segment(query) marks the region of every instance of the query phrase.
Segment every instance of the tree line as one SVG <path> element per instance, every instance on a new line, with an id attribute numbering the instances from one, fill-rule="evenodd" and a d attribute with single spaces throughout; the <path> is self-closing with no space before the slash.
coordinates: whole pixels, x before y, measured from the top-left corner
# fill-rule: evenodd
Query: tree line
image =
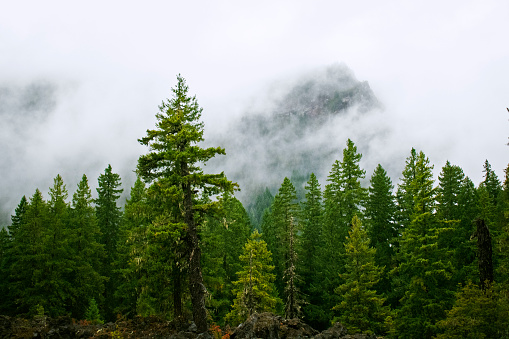
<path id="1" fill-rule="evenodd" d="M 149 149 L 138 161 L 137 178 L 122 211 L 119 205 L 121 179 L 109 165 L 98 179 L 97 198 L 93 198 L 87 177 L 83 176 L 71 199 L 62 178 L 58 174 L 46 200 L 38 189 L 30 198 L 22 197 L 8 228 L 0 231 L 0 313 L 8 315 L 69 315 L 77 319 L 93 316 L 110 322 L 119 317 L 154 316 L 177 320 L 194 319 L 199 331 L 206 331 L 211 323 L 236 326 L 255 312 L 269 311 L 291 318 L 299 317 L 317 329 L 328 327 L 332 322 L 340 321 L 352 332 L 374 333 L 396 338 L 499 338 L 508 337 L 509 309 L 509 166 L 503 184 L 486 160 L 482 182 L 476 186 L 460 167 L 446 162 L 435 183 L 432 164 L 422 151 L 411 149 L 398 184 L 394 185 L 381 164 L 377 166 L 365 188 L 366 171 L 360 167 L 361 156 L 352 140 L 348 139 L 340 160 L 334 161 L 323 189 L 312 172 L 304 188 L 305 196 L 299 200 L 293 182 L 285 177 L 275 197 L 267 189 L 259 198 L 269 204 L 253 223 L 241 202 L 233 196 L 237 186 L 223 174 L 205 174 L 202 167 L 210 159 L 225 152 L 223 148 L 200 148 L 204 127 L 200 119 L 202 111 L 195 97 L 190 96 L 184 79 L 179 75 L 171 97 L 161 104 L 155 128 L 138 141 Z"/>

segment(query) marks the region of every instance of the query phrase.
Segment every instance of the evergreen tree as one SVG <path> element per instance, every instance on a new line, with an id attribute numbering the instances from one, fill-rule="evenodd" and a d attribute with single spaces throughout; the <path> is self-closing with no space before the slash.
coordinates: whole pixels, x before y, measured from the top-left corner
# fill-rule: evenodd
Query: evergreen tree
<path id="1" fill-rule="evenodd" d="M 286 176 L 276 196 L 275 196 L 270 219 L 271 222 L 268 228 L 264 228 L 263 238 L 267 243 L 268 249 L 272 252 L 276 276 L 276 286 L 279 295 L 285 295 L 286 299 L 295 297 L 287 295 L 287 292 L 294 293 L 286 290 L 289 279 L 293 279 L 293 275 L 285 275 L 285 272 L 293 265 L 294 267 L 296 258 L 290 253 L 295 250 L 295 241 L 297 229 L 294 224 L 298 220 L 299 210 L 295 188 L 289 179 Z"/>
<path id="2" fill-rule="evenodd" d="M 213 195 L 226 191 L 233 191 L 234 185 L 222 174 L 204 174 L 198 165 L 203 164 L 216 155 L 225 153 L 223 148 L 201 148 L 196 144 L 203 141 L 203 123 L 199 121 L 202 111 L 197 102 L 196 98 L 188 96 L 188 88 L 183 78 L 179 75 L 177 79 L 177 86 L 172 90 L 173 97 L 160 105 L 160 112 L 156 114 L 157 122 L 155 130 L 147 130 L 147 136 L 139 140 L 140 143 L 149 147 L 150 153 L 140 156 L 138 161 L 137 172 L 146 181 L 155 181 L 163 182 L 168 201 L 175 205 L 180 205 L 182 209 L 181 221 L 186 225 L 184 238 L 186 242 L 189 266 L 189 283 L 193 312 L 193 317 L 199 332 L 204 332 L 208 330 L 205 302 L 205 293 L 201 265 L 201 250 L 199 244 L 195 213 L 199 211 L 206 212 L 210 204 L 200 205 L 197 201 L 197 195 L 201 190 L 203 194 Z"/>
<path id="3" fill-rule="evenodd" d="M 397 187 L 396 198 L 397 205 L 396 220 L 398 224 L 398 231 L 401 232 L 401 230 L 409 226 L 411 222 L 412 217 L 411 217 L 414 210 L 414 196 L 416 196 L 416 187 L 414 187 L 413 183 L 416 179 L 416 166 L 418 155 L 416 150 L 412 147 L 410 156 L 406 160 L 406 164 L 402 174 L 402 178 L 400 178 L 400 182 Z"/>
<path id="4" fill-rule="evenodd" d="M 497 269 L 498 281 L 509 290 L 509 164 L 505 171 L 505 179 L 503 185 L 503 190 L 501 194 L 501 198 L 502 222 L 502 231 L 501 235 L 499 239 L 499 249 L 501 254 L 501 258 L 500 263 Z"/>
<path id="5" fill-rule="evenodd" d="M 317 289 L 321 295 L 322 314 L 319 327 L 325 327 L 332 317 L 331 309 L 338 303 L 337 295 L 333 292 L 341 283 L 339 273 L 343 273 L 343 263 L 344 245 L 353 215 L 361 217 L 367 191 L 362 187 L 360 181 L 365 177 L 365 171 L 360 168 L 361 154 L 357 152 L 357 148 L 352 141 L 348 138 L 347 146 L 343 151 L 343 160 L 334 163 L 328 177 L 324 193 L 324 204 L 325 208 L 320 255 L 321 283 Z"/>
<path id="6" fill-rule="evenodd" d="M 242 270 L 237 273 L 238 279 L 235 283 L 234 293 L 236 296 L 231 312 L 226 316 L 226 322 L 234 326 L 245 321 L 250 315 L 256 312 L 275 312 L 277 303 L 282 303 L 277 296 L 277 293 L 273 284 L 275 276 L 272 272 L 274 267 L 271 263 L 271 253 L 268 251 L 266 242 L 262 240 L 260 235 L 256 230 L 245 245 L 242 254 L 239 258 L 243 266 Z"/>
<path id="7" fill-rule="evenodd" d="M 77 318 L 81 318 L 86 310 L 91 297 L 101 300 L 104 289 L 104 283 L 107 278 L 100 274 L 100 267 L 104 253 L 104 246 L 99 243 L 100 231 L 96 219 L 91 192 L 86 175 L 83 175 L 81 180 L 78 184 L 72 199 L 71 217 L 72 233 L 71 242 L 73 250 L 73 255 L 74 267 L 71 280 L 74 288 L 74 296 L 72 302 L 72 314 Z"/>
<path id="8" fill-rule="evenodd" d="M 502 290 L 496 285 L 489 285 L 486 290 L 481 290 L 477 285 L 469 283 L 459 290 L 456 296 L 456 300 L 452 309 L 447 312 L 447 318 L 438 322 L 438 327 L 443 333 L 439 334 L 436 338 L 440 339 L 453 338 L 462 339 L 505 338 L 509 338 L 509 332 L 507 325 L 509 322 L 509 296 L 507 292 Z"/>
<path id="9" fill-rule="evenodd" d="M 479 216 L 479 210 L 478 193 L 473 182 L 466 176 L 461 184 L 460 193 L 458 198 L 458 202 L 461 207 L 461 218 L 455 233 L 456 238 L 462 240 L 455 249 L 455 260 L 453 261 L 455 268 L 455 277 L 453 281 L 457 283 L 463 283 L 475 280 L 477 276 L 476 257 L 476 252 L 475 241 L 471 238 L 475 230 L 475 225 L 474 220 Z"/>
<path id="10" fill-rule="evenodd" d="M 475 188 L 469 179 L 465 177 L 462 169 L 458 166 L 452 165 L 447 161 L 438 177 L 439 183 L 437 190 L 437 219 L 445 225 L 452 228 L 447 237 L 442 238 L 442 247 L 447 247 L 454 253 L 452 262 L 455 269 L 454 275 L 452 279 L 452 286 L 466 282 L 466 277 L 471 275 L 475 252 L 473 245 L 470 239 L 473 233 L 472 223 L 476 215 L 472 208 L 476 205 L 475 198 Z"/>
<path id="11" fill-rule="evenodd" d="M 359 164 L 363 154 L 358 153 L 355 145 L 349 138 L 347 141 L 347 146 L 343 151 L 343 159 L 341 163 L 341 178 L 344 195 L 344 209 L 343 211 L 344 215 L 343 219 L 349 224 L 354 216 L 361 217 L 367 193 L 366 188 L 362 187 L 360 181 L 365 178 L 365 170 L 361 169 L 360 164 Z"/>
<path id="12" fill-rule="evenodd" d="M 4 284 L 3 289 L 5 297 L 0 304 L 0 313 L 7 315 L 15 315 L 17 307 L 15 301 L 15 296 L 18 291 L 15 291 L 14 287 L 17 283 L 15 276 L 19 273 L 11 271 L 16 268 L 15 263 L 19 257 L 21 248 L 19 246 L 24 239 L 20 238 L 23 231 L 23 226 L 26 220 L 25 217 L 29 203 L 25 196 L 23 196 L 15 210 L 15 215 L 11 216 L 11 220 L 12 222 L 8 229 L 9 231 L 7 235 L 9 237 L 5 240 L 5 255 L 2 263 L 3 267 L 1 274 Z"/>
<path id="13" fill-rule="evenodd" d="M 242 269 L 239 257 L 242 253 L 244 245 L 249 238 L 251 231 L 251 224 L 247 213 L 240 201 L 230 194 L 226 193 L 219 200 L 219 209 L 217 215 L 208 217 L 201 231 L 201 238 L 203 246 L 203 255 L 202 259 L 204 280 L 207 285 L 210 296 L 207 305 L 209 312 L 215 323 L 222 323 L 226 314 L 230 311 L 234 296 L 232 292 L 233 287 L 233 283 L 237 278 L 235 273 Z"/>
<path id="14" fill-rule="evenodd" d="M 322 200 L 322 193 L 320 189 L 320 185 L 314 173 L 311 173 L 309 180 L 305 186 L 306 192 L 305 196 L 306 200 L 302 205 L 302 236 L 300 252 L 301 264 L 300 274 L 302 278 L 301 292 L 307 299 L 307 303 L 303 306 L 304 319 L 312 326 L 316 326 L 315 322 L 320 316 L 320 304 L 319 293 L 315 290 L 319 287 L 321 277 L 317 268 L 319 264 L 319 254 L 324 212 Z"/>
<path id="15" fill-rule="evenodd" d="M 15 237 L 12 242 L 11 253 L 12 263 L 8 269 L 10 278 L 9 289 L 9 293 L 16 307 L 14 314 L 26 314 L 33 309 L 37 305 L 46 305 L 46 300 L 45 296 L 46 292 L 41 283 L 44 277 L 44 264 L 46 260 L 44 253 L 44 245 L 41 240 L 45 235 L 45 231 L 48 221 L 48 207 L 42 196 L 42 194 L 37 188 L 21 218 L 22 222 L 18 226 Z"/>
<path id="16" fill-rule="evenodd" d="M 100 315 L 99 309 L 97 304 L 94 298 L 92 298 L 89 303 L 89 307 L 87 309 L 85 313 L 85 319 L 89 321 L 93 324 L 103 324 L 103 321 Z"/>
<path id="17" fill-rule="evenodd" d="M 138 303 L 143 273 L 142 257 L 146 247 L 146 230 L 151 221 L 150 210 L 147 201 L 147 197 L 145 185 L 142 180 L 138 177 L 130 191 L 130 197 L 126 202 L 119 234 L 119 242 L 117 245 L 117 260 L 115 264 L 115 271 L 119 278 L 119 282 L 115 292 L 115 298 L 118 302 L 114 311 L 121 314 L 131 317 L 136 315 L 136 307 Z"/>
<path id="18" fill-rule="evenodd" d="M 382 271 L 375 263 L 375 257 L 376 249 L 369 247 L 370 240 L 358 217 L 354 216 L 352 222 L 352 228 L 349 232 L 349 236 L 345 245 L 345 273 L 340 275 L 344 281 L 335 291 L 340 297 L 341 302 L 332 308 L 340 314 L 334 321 L 339 321 L 348 328 L 349 332 L 354 333 L 362 332 L 367 333 L 385 334 L 388 331 L 392 321 L 388 307 L 383 305 L 385 299 L 377 293 L 374 287 L 381 277 Z"/>
<path id="19" fill-rule="evenodd" d="M 67 190 L 61 176 L 58 174 L 54 181 L 54 185 L 50 189 L 49 196 L 50 194 L 48 221 L 47 226 L 44 230 L 44 237 L 42 238 L 44 258 L 44 275 L 41 281 L 41 286 L 45 293 L 45 300 L 44 309 L 52 317 L 65 314 L 66 310 L 66 304 L 72 299 L 71 290 L 71 285 L 68 278 L 73 266 L 71 255 L 71 248 L 69 242 L 69 222 L 68 211 L 69 207 L 66 201 L 68 194 Z"/>
<path id="20" fill-rule="evenodd" d="M 400 242 L 399 267 L 393 270 L 401 298 L 401 306 L 397 311 L 395 322 L 398 336 L 402 338 L 430 338 L 436 334 L 436 322 L 444 318 L 446 309 L 450 307 L 452 296 L 450 282 L 452 271 L 449 252 L 440 246 L 440 240 L 449 229 L 438 222 L 434 214 L 435 206 L 436 188 L 433 187 L 433 166 L 429 164 L 429 160 L 421 151 L 416 157 L 416 161 L 412 162 L 414 150 L 407 162 L 413 169 L 405 168 L 404 174 L 405 180 L 405 191 L 413 193 L 413 208 L 410 214 L 410 224 L 404 228 Z M 406 173 L 411 173 L 413 180 L 407 177 Z"/>
<path id="21" fill-rule="evenodd" d="M 114 320 L 113 308 L 116 303 L 114 296 L 115 289 L 118 284 L 118 277 L 113 273 L 114 263 L 116 261 L 117 249 L 116 247 L 119 240 L 120 225 L 122 214 L 119 206 L 117 206 L 117 202 L 123 189 L 119 188 L 121 185 L 121 180 L 119 175 L 112 172 L 112 168 L 109 164 L 102 175 L 99 176 L 97 189 L 98 197 L 95 201 L 96 207 L 96 216 L 101 236 L 100 243 L 104 245 L 104 251 L 105 255 L 101 267 L 101 274 L 108 278 L 105 284 L 103 308 L 107 319 Z"/>
<path id="22" fill-rule="evenodd" d="M 266 186 L 265 190 L 261 191 L 256 197 L 253 204 L 248 206 L 247 210 L 253 226 L 259 230 L 261 230 L 261 227 L 263 215 L 266 209 L 269 209 L 273 202 L 274 197 Z"/>
<path id="23" fill-rule="evenodd" d="M 375 264 L 380 267 L 386 267 L 381 274 L 379 283 L 376 286 L 377 291 L 389 297 L 392 290 L 390 278 L 388 273 L 394 266 L 395 262 L 394 258 L 396 245 L 395 240 L 398 235 L 394 219 L 396 210 L 395 199 L 393 192 L 394 187 L 384 168 L 379 164 L 376 168 L 370 180 L 369 194 L 366 203 L 365 215 L 367 219 L 367 225 L 366 230 L 368 235 L 371 240 L 371 246 L 376 249 L 375 256 Z"/>
<path id="24" fill-rule="evenodd" d="M 8 290 L 9 285 L 8 274 L 8 267 L 10 259 L 9 254 L 10 243 L 11 241 L 7 229 L 2 227 L 0 230 L 0 295 L 5 296 L 0 299 L 0 314 L 8 314 L 10 310 L 10 306 L 7 300 L 9 295 Z"/>

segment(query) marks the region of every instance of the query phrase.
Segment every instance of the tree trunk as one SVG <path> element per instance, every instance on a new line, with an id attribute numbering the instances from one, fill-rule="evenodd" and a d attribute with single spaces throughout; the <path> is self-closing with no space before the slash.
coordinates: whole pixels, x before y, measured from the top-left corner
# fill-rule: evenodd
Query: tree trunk
<path id="1" fill-rule="evenodd" d="M 177 265 L 174 262 L 173 267 L 174 271 L 173 278 L 173 295 L 174 317 L 176 318 L 180 318 L 183 316 L 182 309 L 182 302 L 181 277 L 182 273 Z"/>
<path id="2" fill-rule="evenodd" d="M 183 184 L 184 200 L 184 218 L 188 228 L 187 237 L 189 256 L 189 285 L 191 297 L 193 314 L 193 318 L 199 333 L 208 331 L 207 317 L 205 305 L 205 288 L 203 283 L 203 279 L 201 265 L 201 252 L 199 245 L 198 236 L 195 223 L 193 211 L 192 194 L 190 184 Z"/>

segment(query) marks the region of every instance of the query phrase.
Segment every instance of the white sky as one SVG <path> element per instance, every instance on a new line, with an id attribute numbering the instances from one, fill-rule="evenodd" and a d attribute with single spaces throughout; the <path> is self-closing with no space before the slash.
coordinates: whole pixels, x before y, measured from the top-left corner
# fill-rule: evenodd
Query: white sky
<path id="1" fill-rule="evenodd" d="M 44 178 L 41 189 L 49 187 L 62 166 L 74 161 L 77 168 L 99 168 L 98 172 L 86 173 L 93 182 L 109 162 L 115 169 L 134 170 L 137 155 L 145 150 L 135 141 L 153 126 L 157 105 L 168 96 L 178 73 L 183 75 L 203 108 L 206 130 L 221 128 L 236 114 L 240 114 L 248 99 L 273 81 L 339 62 L 345 62 L 361 81 L 367 80 L 384 107 L 387 118 L 395 128 L 390 153 L 401 152 L 401 169 L 412 146 L 423 150 L 431 159 L 437 174 L 447 159 L 463 168 L 476 184 L 481 180 L 483 160 L 488 159 L 501 179 L 508 161 L 509 114 L 504 107 L 509 106 L 509 0 L 457 1 L 160 1 L 47 1 L 2 1 L 0 13 L 0 85 L 21 85 L 42 79 L 59 84 L 59 100 L 55 115 L 46 124 L 34 128 L 34 141 L 25 155 L 24 167 L 36 168 L 38 175 L 29 170 L 17 171 L 16 180 L 38 183 Z M 36 187 L 30 187 L 16 196 L 16 204 L 23 194 L 31 195 Z M 68 190 L 72 193 L 78 178 L 69 178 Z M 80 153 L 79 160 L 66 154 Z M 31 181 L 23 176 L 41 177 Z"/>

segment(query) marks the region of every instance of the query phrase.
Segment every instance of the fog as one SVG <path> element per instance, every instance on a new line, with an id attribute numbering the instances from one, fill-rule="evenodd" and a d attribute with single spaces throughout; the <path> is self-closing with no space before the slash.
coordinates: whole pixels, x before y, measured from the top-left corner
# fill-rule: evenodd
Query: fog
<path id="1" fill-rule="evenodd" d="M 482 179 L 482 165 L 486 158 L 501 179 L 508 162 L 507 81 L 509 77 L 509 46 L 507 42 L 509 2 L 489 1 L 342 2 L 332 1 L 259 1 L 247 4 L 230 1 L 152 2 L 145 4 L 126 1 L 71 3 L 60 1 L 22 1 L 5 4 L 0 14 L 0 208 L 4 213 L 0 224 L 8 224 L 10 215 L 23 195 L 31 196 L 37 187 L 46 194 L 56 175 L 61 173 L 71 196 L 82 175 L 86 174 L 92 187 L 96 186 L 98 176 L 110 164 L 121 175 L 126 193 L 133 180 L 137 157 L 146 150 L 136 142 L 154 123 L 158 104 L 169 95 L 178 73 L 182 74 L 202 107 L 207 141 L 221 140 L 221 135 L 239 133 L 228 129 L 246 113 L 272 112 L 272 106 L 296 80 L 338 63 L 346 64 L 359 81 L 367 81 L 381 106 L 360 117 L 353 106 L 346 115 L 309 136 L 318 143 L 317 135 L 323 136 L 339 157 L 348 137 L 358 144 L 364 155 L 363 164 L 369 178 L 377 162 L 387 168 L 396 183 L 412 146 L 424 151 L 434 165 L 436 175 L 447 159 L 463 168 L 476 184 Z M 267 161 L 261 149 L 255 168 L 262 168 Z M 309 147 L 304 137 L 297 147 Z M 235 176 L 235 169 L 231 166 L 225 170 Z M 224 165 L 236 162 L 225 157 Z M 230 145 L 232 154 L 239 153 Z"/>

